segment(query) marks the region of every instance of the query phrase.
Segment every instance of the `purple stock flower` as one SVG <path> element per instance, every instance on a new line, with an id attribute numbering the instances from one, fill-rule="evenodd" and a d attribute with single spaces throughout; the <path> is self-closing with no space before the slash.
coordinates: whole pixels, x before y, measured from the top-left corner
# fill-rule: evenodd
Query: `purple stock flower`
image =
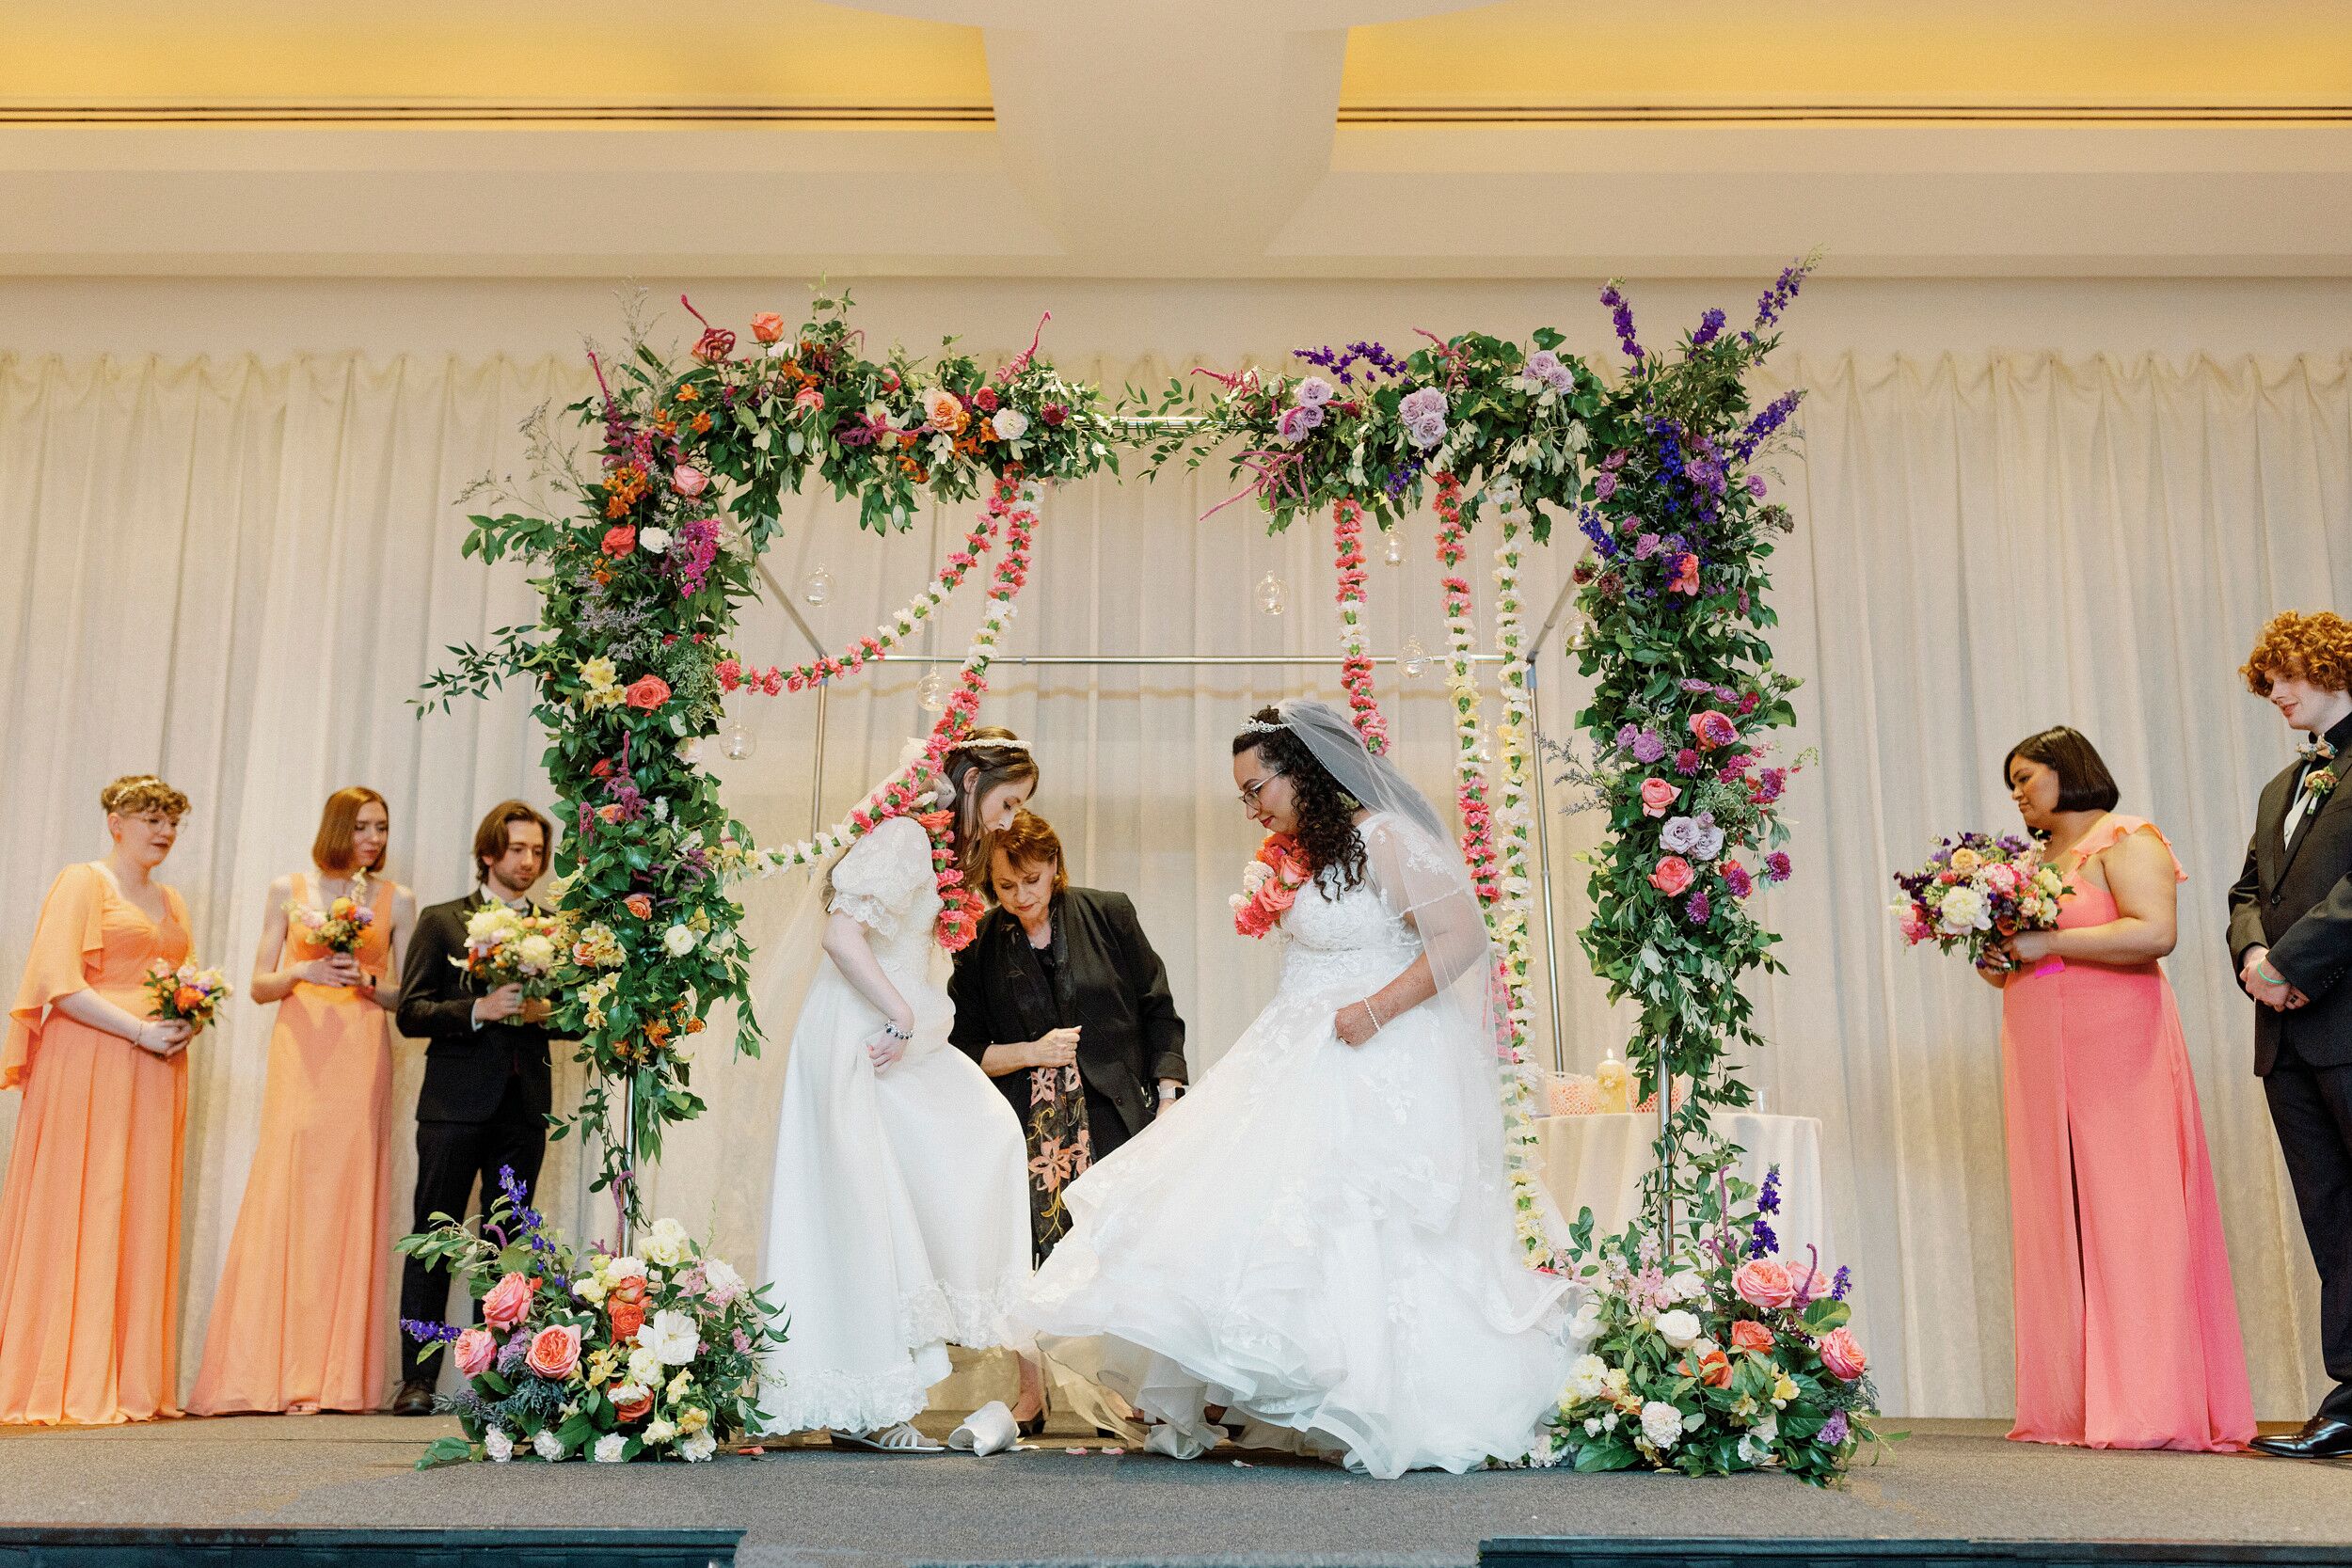
<path id="1" fill-rule="evenodd" d="M 1713 341 L 1726 324 L 1726 313 L 1719 309 L 1709 309 L 1704 313 L 1699 327 L 1692 333 L 1692 350 L 1703 348 Z"/>
<path id="2" fill-rule="evenodd" d="M 1665 740 L 1655 731 L 1645 727 L 1634 738 L 1631 750 L 1636 760 L 1645 766 L 1654 764 L 1664 756 L 1666 750 Z"/>

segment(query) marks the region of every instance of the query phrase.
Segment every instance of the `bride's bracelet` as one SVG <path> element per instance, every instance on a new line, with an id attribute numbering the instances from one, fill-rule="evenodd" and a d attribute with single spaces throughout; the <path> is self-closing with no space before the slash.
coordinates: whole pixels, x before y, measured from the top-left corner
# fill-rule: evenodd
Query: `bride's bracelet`
<path id="1" fill-rule="evenodd" d="M 902 1042 L 912 1041 L 912 1031 L 899 1029 L 893 1022 L 885 1020 L 882 1027 L 882 1032 Z"/>
<path id="2" fill-rule="evenodd" d="M 1373 1023 L 1375 1034 L 1385 1026 L 1370 997 L 1365 997 L 1360 1003 Z"/>

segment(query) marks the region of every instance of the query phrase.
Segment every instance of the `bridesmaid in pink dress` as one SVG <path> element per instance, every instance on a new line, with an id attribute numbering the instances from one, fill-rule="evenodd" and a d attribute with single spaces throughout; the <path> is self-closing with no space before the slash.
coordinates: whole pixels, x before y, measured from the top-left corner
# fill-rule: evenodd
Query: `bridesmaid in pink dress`
<path id="1" fill-rule="evenodd" d="M 294 873 L 273 882 L 252 980 L 253 1001 L 277 1004 L 256 1151 L 211 1314 L 202 1361 L 188 1408 L 195 1413 L 370 1411 L 382 1408 L 393 1367 L 387 1275 L 391 1067 L 389 1014 L 399 997 L 399 967 L 415 914 L 409 891 L 381 875 L 389 828 L 385 799 L 373 789 L 353 786 L 329 797 L 312 849 L 313 874 Z M 357 950 L 346 957 L 311 944 L 288 917 L 288 903 L 321 911 L 346 895 L 366 903 L 375 916 Z"/>
<path id="2" fill-rule="evenodd" d="M 2176 882 L 2186 879 L 2162 833 L 2144 819 L 2114 812 L 2119 791 L 2096 752 L 2079 733 L 2060 726 L 2022 740 L 2005 761 L 2005 776 L 2025 824 L 2070 882 L 2057 931 L 2018 933 L 1988 956 L 1982 971 L 2003 992 L 2004 1102 L 2013 1232 L 2017 1417 L 2010 1439 L 2101 1448 L 2242 1449 L 2255 1431 L 2234 1295 L 2199 1105 L 2172 990 L 2158 962 L 2176 945 Z"/>

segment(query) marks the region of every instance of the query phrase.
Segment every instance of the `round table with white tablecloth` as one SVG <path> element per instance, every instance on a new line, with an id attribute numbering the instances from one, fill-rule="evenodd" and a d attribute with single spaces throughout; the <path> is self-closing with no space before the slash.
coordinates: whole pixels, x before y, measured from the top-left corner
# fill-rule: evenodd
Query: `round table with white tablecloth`
<path id="1" fill-rule="evenodd" d="M 1543 1182 L 1570 1222 L 1587 1206 L 1594 1212 L 1596 1237 L 1619 1231 L 1637 1214 L 1642 1182 L 1653 1167 L 1658 1121 L 1654 1112 L 1544 1117 L 1534 1121 L 1543 1165 Z M 1772 1165 L 1780 1167 L 1781 1210 L 1771 1218 L 1783 1259 L 1803 1264 L 1808 1243 L 1818 1247 L 1821 1268 L 1835 1268 L 1820 1177 L 1820 1123 L 1814 1117 L 1717 1112 L 1711 1123 L 1719 1135 L 1743 1150 L 1729 1169 L 1739 1179 L 1759 1188 Z"/>

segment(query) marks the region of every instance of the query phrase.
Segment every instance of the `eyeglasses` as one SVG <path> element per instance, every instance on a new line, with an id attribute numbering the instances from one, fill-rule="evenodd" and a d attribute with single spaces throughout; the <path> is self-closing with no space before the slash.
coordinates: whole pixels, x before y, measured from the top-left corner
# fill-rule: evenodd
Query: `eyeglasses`
<path id="1" fill-rule="evenodd" d="M 1238 799 L 1245 810 L 1253 812 L 1258 809 L 1260 793 L 1268 784 L 1283 774 L 1284 770 L 1277 768 L 1269 771 L 1265 777 L 1246 786 L 1240 791 Z"/>

